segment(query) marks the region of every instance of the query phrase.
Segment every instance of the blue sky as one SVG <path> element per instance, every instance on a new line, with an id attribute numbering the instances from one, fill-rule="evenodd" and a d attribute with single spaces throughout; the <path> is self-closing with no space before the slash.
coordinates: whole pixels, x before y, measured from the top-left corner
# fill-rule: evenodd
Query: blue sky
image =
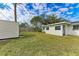
<path id="1" fill-rule="evenodd" d="M 71 21 L 78 21 L 79 19 L 79 3 L 28 3 L 24 4 L 18 4 L 17 9 L 17 15 L 18 21 L 23 22 L 23 21 L 30 22 L 31 18 L 34 18 L 32 17 L 37 16 L 43 14 L 50 15 L 54 14 L 58 16 L 58 17 L 62 17 Z M 10 3 L 6 4 L 8 3 L 0 3 L 0 19 L 3 20 L 9 20 L 14 21 L 14 17 L 13 14 L 14 16 L 13 11 L 13 4 L 8 4 Z"/>

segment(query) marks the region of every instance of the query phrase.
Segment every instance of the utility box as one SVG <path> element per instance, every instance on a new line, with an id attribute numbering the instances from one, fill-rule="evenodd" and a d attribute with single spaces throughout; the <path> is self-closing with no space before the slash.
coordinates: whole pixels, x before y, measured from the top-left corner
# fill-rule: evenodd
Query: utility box
<path id="1" fill-rule="evenodd" d="M 17 23 L 13 21 L 8 21 L 0 20 L 0 39 L 1 39 L 14 38 L 19 37 L 19 27 L 18 23 Z"/>

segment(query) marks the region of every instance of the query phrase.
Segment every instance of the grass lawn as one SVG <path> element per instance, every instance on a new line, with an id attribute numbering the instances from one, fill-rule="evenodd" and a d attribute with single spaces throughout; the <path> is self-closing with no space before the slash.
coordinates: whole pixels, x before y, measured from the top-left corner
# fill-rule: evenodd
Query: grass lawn
<path id="1" fill-rule="evenodd" d="M 1 56 L 5 55 L 8 56 L 6 55 L 19 56 L 34 56 L 32 55 L 39 56 L 45 56 L 43 55 L 48 56 L 55 56 L 53 55 L 57 56 L 59 55 L 60 56 L 65 55 L 69 56 L 68 55 L 74 56 L 72 55 L 79 55 L 79 37 L 73 36 L 66 36 L 60 37 L 62 36 L 56 36 L 42 33 L 36 32 L 22 32 L 20 38 L 13 39 L 1 40 L 0 41 L 0 55 L 3 55 Z"/>

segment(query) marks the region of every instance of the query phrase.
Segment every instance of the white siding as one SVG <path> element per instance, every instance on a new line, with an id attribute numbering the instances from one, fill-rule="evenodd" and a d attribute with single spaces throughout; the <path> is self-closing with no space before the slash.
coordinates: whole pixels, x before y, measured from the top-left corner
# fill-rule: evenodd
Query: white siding
<path id="1" fill-rule="evenodd" d="M 59 36 L 63 36 L 63 24 L 60 25 L 51 25 L 51 26 L 49 26 L 49 30 L 46 30 L 47 29 L 43 30 L 45 33 L 47 33 L 47 34 L 59 35 Z M 76 36 L 79 36 L 79 30 L 73 30 L 73 26 L 74 24 L 71 24 L 69 25 L 69 24 L 64 24 L 65 25 L 65 35 L 76 35 Z M 55 26 L 61 26 L 61 30 L 55 30 Z M 76 25 L 76 24 L 75 25 Z"/>
<path id="2" fill-rule="evenodd" d="M 74 35 L 75 35 L 79 36 L 79 30 L 73 30 L 71 34 Z"/>
<path id="3" fill-rule="evenodd" d="M 70 35 L 71 30 L 70 27 L 72 26 L 68 25 L 65 25 L 65 35 Z"/>
<path id="4" fill-rule="evenodd" d="M 73 25 L 66 25 L 66 29 L 65 27 L 66 31 L 65 33 L 67 34 L 65 35 L 75 35 L 79 36 L 79 30 L 73 30 Z"/>
<path id="5" fill-rule="evenodd" d="M 45 30 L 47 29 L 43 30 L 46 32 L 44 33 L 56 35 L 63 36 L 63 32 L 62 25 L 57 25 L 53 26 L 55 25 L 51 26 L 49 26 L 49 30 Z M 56 26 L 61 26 L 61 30 L 55 30 L 55 26 Z"/>
<path id="6" fill-rule="evenodd" d="M 69 33 L 69 35 L 75 35 L 79 36 L 79 30 L 73 30 L 73 25 L 72 25 L 68 28 L 70 28 Z"/>
<path id="7" fill-rule="evenodd" d="M 0 21 L 0 39 L 11 38 L 20 36 L 19 35 L 19 27 L 17 23 L 9 21 Z"/>

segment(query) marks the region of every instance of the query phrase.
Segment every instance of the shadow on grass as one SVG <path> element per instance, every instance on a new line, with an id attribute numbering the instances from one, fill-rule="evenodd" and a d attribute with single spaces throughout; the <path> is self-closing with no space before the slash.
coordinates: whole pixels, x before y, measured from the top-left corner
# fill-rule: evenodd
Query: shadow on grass
<path id="1" fill-rule="evenodd" d="M 30 38 L 36 36 L 33 34 L 24 34 L 22 33 L 18 36 L 20 37 L 8 38 L 0 39 L 0 42 L 8 41 L 13 40 L 25 39 Z"/>

